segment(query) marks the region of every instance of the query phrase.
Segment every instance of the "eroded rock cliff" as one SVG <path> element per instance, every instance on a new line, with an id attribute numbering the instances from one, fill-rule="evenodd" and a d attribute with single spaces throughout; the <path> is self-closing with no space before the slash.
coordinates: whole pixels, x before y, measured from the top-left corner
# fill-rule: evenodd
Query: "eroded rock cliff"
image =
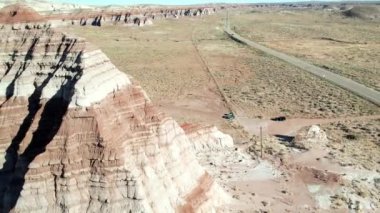
<path id="1" fill-rule="evenodd" d="M 192 144 L 182 128 L 172 119 L 157 111 L 144 91 L 132 78 L 119 71 L 101 51 L 91 46 L 82 39 L 54 31 L 45 26 L 35 27 L 29 23 L 32 27 L 15 30 L 9 25 L 2 25 L 0 43 L 0 208 L 4 213 L 13 209 L 16 212 L 172 212 L 176 211 L 191 212 L 197 211 L 212 212 L 220 204 L 227 201 L 227 197 L 210 175 L 200 166 L 195 157 Z"/>
<path id="2" fill-rule="evenodd" d="M 77 12 L 57 14 L 47 16 L 47 19 L 51 20 L 55 20 L 54 23 L 56 25 L 63 25 L 67 24 L 70 25 L 91 26 L 114 25 L 125 25 L 130 26 L 134 25 L 141 26 L 153 24 L 153 20 L 167 18 L 193 17 L 198 16 L 210 15 L 216 12 L 218 10 L 214 7 L 189 7 L 175 8 L 177 7 L 163 8 L 158 7 L 156 8 L 136 8 L 109 10 L 95 11 L 97 10 L 89 10 Z"/>

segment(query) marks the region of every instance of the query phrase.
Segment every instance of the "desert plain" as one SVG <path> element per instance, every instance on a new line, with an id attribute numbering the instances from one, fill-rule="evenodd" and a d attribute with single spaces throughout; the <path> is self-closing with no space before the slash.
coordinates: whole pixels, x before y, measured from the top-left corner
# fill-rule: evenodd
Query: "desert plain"
<path id="1" fill-rule="evenodd" d="M 115 65 L 141 83 L 147 92 L 160 109 L 182 123 L 213 124 L 223 131 L 232 135 L 236 145 L 246 153 L 253 155 L 250 151 L 260 152 L 260 127 L 264 138 L 264 163 L 242 157 L 240 164 L 233 156 L 233 150 L 214 156 L 201 156 L 206 167 L 215 172 L 224 187 L 233 192 L 236 199 L 242 201 L 244 205 L 226 207 L 226 211 L 268 212 L 272 209 L 276 212 L 283 208 L 288 212 L 311 211 L 341 211 L 345 209 L 370 210 L 371 202 L 377 203 L 371 211 L 379 208 L 378 188 L 380 163 L 377 158 L 380 154 L 380 107 L 326 81 L 278 59 L 233 40 L 224 33 L 227 11 L 221 11 L 211 16 L 176 19 L 157 20 L 152 26 L 125 28 L 117 26 L 107 26 L 99 28 L 77 26 L 64 29 L 87 39 L 104 51 Z M 246 7 L 229 9 L 228 14 L 231 28 L 240 35 L 271 48 L 296 57 L 349 78 L 379 91 L 380 61 L 379 19 L 348 15 L 343 12 L 353 6 L 331 4 L 322 7 Z M 300 151 L 290 145 L 298 133 L 312 125 L 318 125 L 326 133 L 329 142 L 325 145 L 319 144 L 307 151 Z M 354 170 L 358 177 L 349 177 L 345 184 L 311 174 L 311 168 L 334 175 L 342 176 L 348 168 Z M 223 120 L 222 115 L 231 111 L 238 117 L 233 121 Z M 365 171 L 377 177 L 369 181 L 367 175 L 359 176 L 360 171 Z M 335 185 L 340 185 L 344 188 L 337 194 L 333 193 Z M 285 116 L 286 121 L 276 122 L 270 119 Z M 296 206 L 300 203 L 316 202 L 316 208 L 311 205 Z M 267 172 L 262 179 L 253 177 Z M 263 167 L 253 171 L 256 164 Z M 272 165 L 266 161 L 282 163 Z M 290 159 L 284 166 L 284 158 Z M 364 195 L 360 190 L 368 190 Z M 346 194 L 351 193 L 356 194 L 351 197 Z M 379 6 L 364 6 L 364 14 L 367 7 Z M 248 179 L 243 182 L 240 177 Z M 333 190 L 328 189 L 330 183 Z M 222 171 L 226 166 L 228 171 Z"/>

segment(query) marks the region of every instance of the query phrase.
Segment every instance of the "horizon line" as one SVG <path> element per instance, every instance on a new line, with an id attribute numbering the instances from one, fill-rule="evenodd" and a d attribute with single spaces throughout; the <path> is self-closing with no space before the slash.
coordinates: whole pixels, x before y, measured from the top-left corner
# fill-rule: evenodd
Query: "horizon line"
<path id="1" fill-rule="evenodd" d="M 224 4 L 228 5 L 235 4 L 239 5 L 256 4 L 292 4 L 296 3 L 300 4 L 304 4 L 331 3 L 367 3 L 380 3 L 380 0 L 324 0 L 320 0 L 316 1 L 310 0 L 311 1 L 303 0 L 289 0 L 291 1 L 285 0 L 287 1 L 278 0 L 260 1 L 260 0 L 248 2 L 224 2 L 220 1 L 220 2 L 198 3 L 193 3 L 188 4 L 184 3 L 171 4 L 173 3 L 168 4 L 162 3 L 136 3 L 138 4 L 130 3 L 121 4 L 119 3 L 112 3 L 112 2 L 108 4 L 103 1 L 95 4 L 91 4 L 81 3 L 80 0 L 75 2 L 73 2 L 70 0 L 53 0 L 52 2 L 67 4 L 83 5 L 90 6 L 113 6 L 111 5 L 120 6 L 135 6 L 133 5 L 139 6 L 143 5 L 162 6 L 186 6 L 207 5 Z"/>

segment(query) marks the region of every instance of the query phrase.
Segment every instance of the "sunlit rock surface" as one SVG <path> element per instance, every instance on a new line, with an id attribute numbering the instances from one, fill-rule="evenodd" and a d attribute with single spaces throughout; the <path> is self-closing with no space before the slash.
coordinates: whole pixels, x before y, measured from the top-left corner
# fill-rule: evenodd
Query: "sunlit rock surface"
<path id="1" fill-rule="evenodd" d="M 214 212 L 217 206 L 227 201 L 227 197 L 210 175 L 200 166 L 195 157 L 193 144 L 180 126 L 172 119 L 157 111 L 142 88 L 128 76 L 119 71 L 101 51 L 91 46 L 82 39 L 57 32 L 42 24 L 21 24 L 19 30 L 6 23 L 1 27 L 0 50 L 0 208 L 2 213 L 12 210 L 16 212 L 187 212 Z M 230 140 L 227 136 L 212 129 L 212 135 L 221 136 Z M 199 145 L 206 146 L 208 139 L 200 137 Z M 218 139 L 212 139 L 211 143 L 218 143 Z"/>

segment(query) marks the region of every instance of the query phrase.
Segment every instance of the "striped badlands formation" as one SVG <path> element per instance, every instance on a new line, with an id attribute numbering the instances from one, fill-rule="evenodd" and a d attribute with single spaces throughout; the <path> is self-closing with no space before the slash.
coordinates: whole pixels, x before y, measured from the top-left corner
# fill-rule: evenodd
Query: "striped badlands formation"
<path id="1" fill-rule="evenodd" d="M 48 20 L 54 20 L 53 23 L 57 25 L 79 25 L 84 26 L 88 25 L 97 26 L 101 26 L 106 24 L 121 25 L 125 25 L 129 26 L 134 25 L 141 26 L 153 24 L 153 20 L 167 18 L 178 18 L 186 16 L 191 17 L 197 16 L 210 15 L 216 12 L 216 8 L 201 7 L 193 8 L 183 8 L 168 8 L 164 9 L 160 8 L 131 9 L 128 10 L 124 9 L 120 9 L 116 11 L 112 10 L 96 11 L 86 11 L 75 13 L 63 14 L 59 14 L 47 16 Z"/>
<path id="2" fill-rule="evenodd" d="M 157 111 L 144 91 L 132 78 L 119 71 L 102 52 L 81 39 L 55 31 L 43 25 L 34 25 L 29 23 L 27 27 L 23 26 L 18 29 L 6 24 L 0 25 L 0 118 L 0 212 L 7 212 L 13 210 L 17 212 L 186 212 L 214 212 L 218 205 L 226 202 L 229 198 L 208 173 L 200 165 L 194 155 L 197 140 L 202 147 L 209 139 L 215 144 L 232 143 L 232 139 L 214 129 L 205 131 L 206 137 L 202 137 L 200 131 L 189 139 L 184 130 L 172 119 Z"/>
<path id="3" fill-rule="evenodd" d="M 184 7 L 178 8 L 174 7 L 162 8 L 159 7 L 155 8 L 137 8 L 121 9 L 123 8 L 115 9 L 99 9 L 72 11 L 67 11 L 58 13 L 41 15 L 36 12 L 29 6 L 22 4 L 12 4 L 14 5 L 9 5 L 0 9 L 0 23 L 14 24 L 14 28 L 21 28 L 20 23 L 45 23 L 51 26 L 69 26 L 73 25 L 88 26 L 118 25 L 131 26 L 138 26 L 151 25 L 155 19 L 189 17 L 210 15 L 216 12 L 218 8 L 212 7 Z"/>

